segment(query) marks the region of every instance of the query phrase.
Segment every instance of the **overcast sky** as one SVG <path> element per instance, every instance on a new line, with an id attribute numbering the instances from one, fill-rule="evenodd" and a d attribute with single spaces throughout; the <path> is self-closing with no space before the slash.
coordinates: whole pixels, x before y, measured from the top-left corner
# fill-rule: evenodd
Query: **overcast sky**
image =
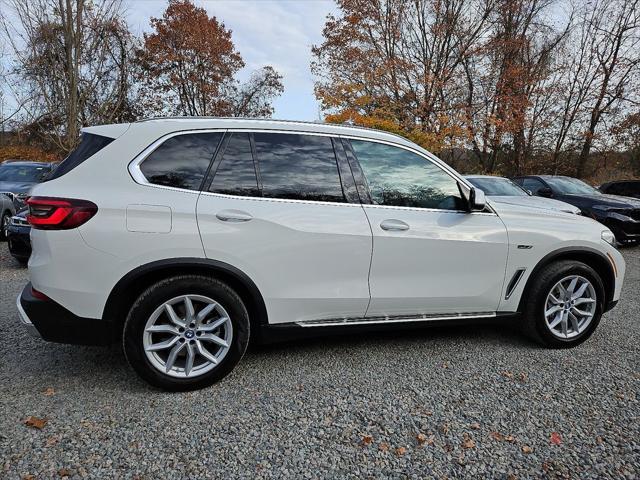
<path id="1" fill-rule="evenodd" d="M 284 76 L 285 93 L 275 102 L 274 118 L 285 119 L 314 120 L 318 118 L 318 104 L 313 94 L 313 78 L 310 73 L 311 45 L 321 43 L 321 34 L 327 13 L 336 11 L 334 0 L 194 0 L 196 4 L 205 8 L 210 16 L 214 16 L 225 23 L 226 27 L 232 30 L 232 37 L 247 66 L 240 75 L 244 79 L 249 72 L 266 65 L 271 65 Z M 130 27 L 134 33 L 139 34 L 149 30 L 149 17 L 160 17 L 166 6 L 166 0 L 125 0 Z"/>

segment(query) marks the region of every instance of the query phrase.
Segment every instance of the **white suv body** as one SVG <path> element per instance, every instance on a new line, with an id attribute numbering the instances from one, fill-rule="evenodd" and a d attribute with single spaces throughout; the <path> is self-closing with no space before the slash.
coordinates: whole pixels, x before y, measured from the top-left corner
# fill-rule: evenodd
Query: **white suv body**
<path id="1" fill-rule="evenodd" d="M 29 262 L 31 283 L 17 300 L 23 320 L 48 340 L 81 343 L 105 343 L 124 338 L 125 351 L 134 368 L 149 382 L 172 389 L 198 388 L 224 376 L 240 358 L 247 344 L 233 347 L 230 343 L 275 332 L 278 326 L 323 330 L 362 325 L 489 317 L 526 312 L 530 296 L 542 306 L 525 322 L 546 345 L 571 346 L 589 337 L 602 314 L 619 300 L 626 265 L 612 244 L 610 232 L 593 220 L 559 212 L 494 203 L 484 204 L 482 192 L 430 153 L 401 137 L 375 130 L 323 124 L 242 119 L 170 118 L 85 128 L 83 142 L 50 180 L 34 187 L 30 198 L 33 252 Z M 189 315 L 196 319 L 198 308 L 207 308 L 219 318 L 230 315 L 234 302 L 242 305 L 232 322 L 213 332 L 230 341 L 213 343 L 222 355 L 208 363 L 195 334 L 207 336 L 213 321 L 201 319 L 203 331 L 189 329 Z M 214 298 L 206 293 L 183 291 L 170 280 L 187 275 L 218 282 L 237 296 Z M 573 288 L 589 314 L 573 325 L 570 306 L 546 315 L 559 293 L 576 277 Z M 176 306 L 178 319 L 166 318 L 157 310 L 170 301 L 159 294 L 156 306 L 145 304 L 155 289 L 168 289 L 163 295 L 194 295 L 195 306 Z M 166 352 L 153 351 L 154 322 L 172 322 L 185 332 L 165 328 Z M 51 199 L 71 199 L 68 206 L 51 206 Z M 548 290 L 540 301 L 533 290 L 541 285 Z M 40 318 L 47 308 L 61 318 Z M 550 287 L 540 275 L 558 280 Z M 561 267 L 566 277 L 548 270 Z M 137 308 L 149 309 L 141 320 Z M 553 328 L 559 311 L 564 315 Z"/>

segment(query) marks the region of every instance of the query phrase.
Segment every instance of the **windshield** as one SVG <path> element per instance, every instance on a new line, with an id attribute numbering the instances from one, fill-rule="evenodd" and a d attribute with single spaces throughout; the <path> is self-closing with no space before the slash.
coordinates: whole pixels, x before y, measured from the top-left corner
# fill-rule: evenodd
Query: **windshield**
<path id="1" fill-rule="evenodd" d="M 49 168 L 41 165 L 9 165 L 0 165 L 0 181 L 23 183 L 35 183 L 40 182 L 45 174 L 49 172 Z"/>
<path id="2" fill-rule="evenodd" d="M 584 194 L 589 195 L 600 194 L 601 192 L 582 181 L 571 177 L 550 177 L 544 179 L 557 193 L 571 195 L 575 194 L 578 195 Z"/>
<path id="3" fill-rule="evenodd" d="M 528 193 L 519 186 L 507 178 L 499 177 L 489 178 L 483 177 L 481 178 L 468 178 L 469 182 L 482 190 L 487 196 L 528 196 Z"/>

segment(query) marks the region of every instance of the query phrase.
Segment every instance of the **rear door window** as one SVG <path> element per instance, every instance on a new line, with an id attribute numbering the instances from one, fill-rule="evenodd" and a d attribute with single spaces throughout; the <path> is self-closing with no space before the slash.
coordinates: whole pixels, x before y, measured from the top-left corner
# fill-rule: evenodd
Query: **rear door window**
<path id="1" fill-rule="evenodd" d="M 524 189 L 531 191 L 534 195 L 538 193 L 540 189 L 545 188 L 545 185 L 539 180 L 532 178 L 524 178 L 522 182 L 522 185 Z"/>
<path id="2" fill-rule="evenodd" d="M 203 180 L 222 137 L 223 132 L 210 132 L 208 133 L 194 133 L 177 135 L 168 139 L 152 152 L 140 165 L 140 170 L 146 179 L 153 184 L 192 190 L 200 190 Z"/>
<path id="3" fill-rule="evenodd" d="M 346 202 L 341 183 L 336 158 L 330 137 L 299 134 L 269 133 L 254 133 L 256 154 L 262 186 L 262 196 L 272 198 L 335 202 Z"/>
<path id="4" fill-rule="evenodd" d="M 87 133 L 83 133 L 81 137 L 81 141 L 78 147 L 69 154 L 45 180 L 51 180 L 62 176 L 78 166 L 89 158 L 97 153 L 115 140 L 113 138 Z"/>

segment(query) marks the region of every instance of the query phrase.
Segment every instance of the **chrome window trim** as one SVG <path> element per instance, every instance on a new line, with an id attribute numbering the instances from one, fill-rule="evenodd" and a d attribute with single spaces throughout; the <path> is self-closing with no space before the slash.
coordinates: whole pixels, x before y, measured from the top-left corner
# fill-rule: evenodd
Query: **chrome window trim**
<path id="1" fill-rule="evenodd" d="M 294 130 L 243 128 L 212 128 L 182 130 L 169 133 L 157 139 L 136 156 L 128 165 L 128 171 L 134 182 L 144 186 L 172 191 L 201 195 L 216 196 L 224 198 L 250 200 L 272 201 L 277 202 L 328 205 L 346 205 L 379 208 L 446 213 L 482 215 L 488 215 L 497 216 L 494 209 L 488 204 L 487 205 L 491 212 L 470 212 L 463 210 L 453 210 L 367 204 L 355 204 L 347 202 L 335 202 L 273 198 L 240 196 L 179 188 L 155 184 L 148 181 L 140 169 L 142 162 L 156 149 L 167 140 L 176 136 L 199 133 L 214 133 L 218 132 L 229 133 L 235 132 L 248 133 L 274 133 L 331 137 L 376 142 L 404 149 L 420 156 L 443 170 L 452 178 L 472 188 L 472 185 L 443 162 L 431 154 L 427 156 L 417 149 L 408 147 L 398 143 L 352 135 L 338 135 L 329 133 Z"/>

